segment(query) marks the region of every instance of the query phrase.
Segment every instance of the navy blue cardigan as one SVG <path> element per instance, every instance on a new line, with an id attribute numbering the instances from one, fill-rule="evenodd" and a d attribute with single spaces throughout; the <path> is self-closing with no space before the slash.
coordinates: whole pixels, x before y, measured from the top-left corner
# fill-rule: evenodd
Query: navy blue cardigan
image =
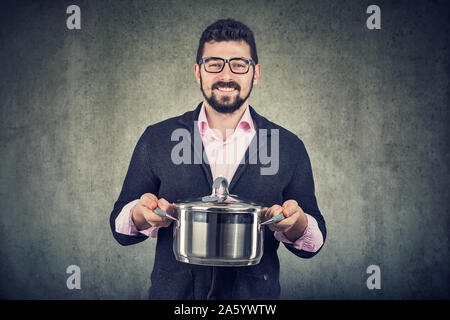
<path id="1" fill-rule="evenodd" d="M 264 253 L 259 265 L 244 267 L 214 267 L 193 265 L 176 261 L 172 250 L 173 234 L 172 227 L 159 229 L 154 264 L 149 292 L 149 299 L 280 299 L 278 243 L 271 230 L 266 226 L 264 237 Z M 194 164 L 174 164 L 171 158 L 172 148 L 181 142 L 170 140 L 174 129 L 183 128 L 190 132 L 191 137 L 198 133 L 198 127 L 193 124 L 198 118 L 202 103 L 196 109 L 177 117 L 171 118 L 148 127 L 140 138 L 134 150 L 121 192 L 110 215 L 110 225 L 114 238 L 122 245 L 131 245 L 145 240 L 147 236 L 140 234 L 133 237 L 115 232 L 115 219 L 126 204 L 141 197 L 145 193 L 152 193 L 171 202 L 210 195 L 213 181 L 210 166 L 205 162 Z M 324 219 L 318 208 L 314 190 L 314 182 L 309 158 L 303 142 L 294 134 L 259 115 L 249 106 L 252 117 L 258 129 L 267 129 L 267 143 L 263 148 L 271 149 L 271 129 L 278 129 L 279 137 L 279 169 L 275 175 L 261 175 L 260 167 L 269 167 L 260 163 L 249 162 L 252 156 L 247 148 L 244 162 L 240 164 L 229 186 L 230 193 L 258 202 L 268 207 L 277 204 L 281 205 L 288 199 L 295 199 L 305 212 L 313 216 L 317 221 L 325 242 L 326 228 Z M 296 249 L 291 245 L 283 243 L 287 249 L 301 258 L 311 258 L 321 250 L 314 253 Z M 192 139 L 191 147 L 192 163 L 197 156 L 200 160 L 201 153 L 196 150 Z M 259 139 L 258 133 L 254 139 Z"/>

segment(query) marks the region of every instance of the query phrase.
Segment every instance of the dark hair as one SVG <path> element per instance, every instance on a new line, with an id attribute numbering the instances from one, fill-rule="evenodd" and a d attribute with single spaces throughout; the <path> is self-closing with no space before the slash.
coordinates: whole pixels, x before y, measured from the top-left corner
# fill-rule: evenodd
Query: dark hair
<path id="1" fill-rule="evenodd" d="M 206 42 L 215 41 L 219 42 L 222 41 L 244 41 L 250 46 L 250 50 L 252 61 L 253 59 L 257 65 L 258 59 L 255 41 L 253 33 L 246 25 L 240 22 L 233 19 L 223 19 L 215 22 L 209 26 L 204 30 L 200 39 L 198 48 L 197 53 L 196 64 L 202 57 L 204 49 L 204 45 Z"/>

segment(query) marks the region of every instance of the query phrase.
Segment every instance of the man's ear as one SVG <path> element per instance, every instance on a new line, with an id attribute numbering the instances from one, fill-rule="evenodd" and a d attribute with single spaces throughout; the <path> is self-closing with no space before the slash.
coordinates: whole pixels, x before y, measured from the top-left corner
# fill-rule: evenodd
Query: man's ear
<path id="1" fill-rule="evenodd" d="M 197 83 L 200 84 L 200 66 L 199 64 L 195 64 L 194 67 L 194 73 Z"/>
<path id="2" fill-rule="evenodd" d="M 261 75 L 261 66 L 260 64 L 256 64 L 254 70 L 255 70 L 254 72 L 253 81 L 253 85 L 255 85 L 260 81 Z"/>

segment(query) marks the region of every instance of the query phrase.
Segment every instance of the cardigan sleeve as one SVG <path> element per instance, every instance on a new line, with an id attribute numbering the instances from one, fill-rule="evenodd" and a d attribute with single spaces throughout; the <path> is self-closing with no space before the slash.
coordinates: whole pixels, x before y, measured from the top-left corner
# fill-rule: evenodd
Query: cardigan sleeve
<path id="1" fill-rule="evenodd" d="M 315 194 L 315 190 L 312 170 L 309 157 L 303 142 L 300 140 L 297 156 L 298 157 L 296 166 L 291 179 L 288 185 L 283 192 L 283 202 L 292 199 L 297 201 L 297 202 L 304 212 L 315 218 L 317 222 L 320 231 L 323 237 L 323 242 L 325 242 L 326 236 L 326 226 L 324 218 L 319 210 Z M 315 252 L 311 252 L 296 249 L 293 244 L 283 242 L 283 243 L 287 249 L 296 255 L 302 258 L 311 258 L 317 254 L 321 249 L 323 245 Z"/>
<path id="2" fill-rule="evenodd" d="M 150 127 L 148 127 L 138 141 L 133 152 L 129 166 L 123 184 L 122 189 L 110 215 L 110 225 L 113 236 L 123 246 L 138 243 L 148 238 L 149 237 L 141 233 L 134 235 L 128 235 L 116 232 L 115 220 L 125 205 L 126 205 L 136 199 L 140 199 L 143 193 L 150 193 L 157 194 L 158 192 L 160 182 L 151 170 L 150 155 L 150 143 L 151 136 L 150 131 Z"/>

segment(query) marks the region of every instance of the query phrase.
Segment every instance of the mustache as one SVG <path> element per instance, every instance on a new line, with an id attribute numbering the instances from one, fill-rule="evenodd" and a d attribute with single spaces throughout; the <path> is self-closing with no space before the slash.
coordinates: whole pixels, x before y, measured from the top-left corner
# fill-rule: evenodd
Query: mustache
<path id="1" fill-rule="evenodd" d="M 234 82 L 228 82 L 218 81 L 220 82 L 216 82 L 212 87 L 212 89 L 218 89 L 219 87 L 226 88 L 233 88 L 237 90 L 239 90 L 241 89 L 240 85 Z"/>

